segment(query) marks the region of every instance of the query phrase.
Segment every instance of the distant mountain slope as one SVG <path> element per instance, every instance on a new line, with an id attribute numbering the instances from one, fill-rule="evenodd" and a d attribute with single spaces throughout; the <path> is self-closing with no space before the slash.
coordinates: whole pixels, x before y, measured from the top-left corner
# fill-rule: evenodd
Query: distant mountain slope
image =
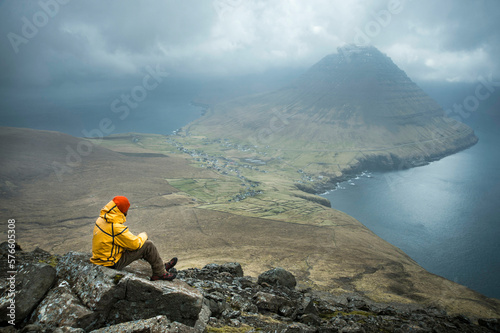
<path id="1" fill-rule="evenodd" d="M 13 183 L 45 177 L 60 171 L 60 176 L 70 172 L 70 168 L 78 168 L 82 163 L 97 160 L 124 160 L 124 155 L 105 149 L 86 139 L 78 138 L 59 132 L 38 130 L 23 128 L 0 127 L 0 182 L 9 181 Z"/>
<path id="2" fill-rule="evenodd" d="M 228 138 L 254 146 L 266 146 L 283 151 L 290 150 L 307 153 L 318 151 L 340 155 L 338 159 L 328 156 L 325 161 L 314 161 L 344 165 L 341 170 L 356 168 L 363 166 L 394 168 L 404 164 L 409 166 L 442 157 L 475 144 L 478 140 L 471 128 L 446 116 L 440 106 L 421 89 L 385 55 L 373 47 L 351 47 L 347 57 L 340 53 L 326 56 L 290 85 L 274 92 L 244 97 L 214 106 L 206 115 L 185 128 L 189 134 L 206 136 L 210 138 Z M 363 155 L 347 161 L 342 155 L 348 152 L 359 152 Z"/>

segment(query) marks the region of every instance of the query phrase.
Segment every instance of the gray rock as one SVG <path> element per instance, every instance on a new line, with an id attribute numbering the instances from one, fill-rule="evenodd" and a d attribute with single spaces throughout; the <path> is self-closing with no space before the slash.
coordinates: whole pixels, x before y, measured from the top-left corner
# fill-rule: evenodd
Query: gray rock
<path id="1" fill-rule="evenodd" d="M 211 313 L 210 308 L 206 299 L 204 299 L 202 307 L 200 312 L 198 316 L 198 320 L 196 322 L 194 326 L 195 331 L 198 332 L 204 332 L 210 319 L 211 315 Z"/>
<path id="2" fill-rule="evenodd" d="M 33 313 L 31 321 L 37 324 L 50 327 L 62 327 L 83 328 L 90 327 L 92 323 L 96 318 L 95 313 L 84 306 L 76 296 L 72 292 L 67 281 L 62 281 L 59 285 L 51 290 Z"/>
<path id="3" fill-rule="evenodd" d="M 223 295 L 219 296 L 217 292 L 216 293 L 210 294 L 205 295 L 205 299 L 208 306 L 212 315 L 216 316 L 219 315 L 225 310 L 229 307 Z"/>
<path id="4" fill-rule="evenodd" d="M 21 333 L 41 333 L 47 330 L 42 326 L 37 324 L 29 324 L 31 325 L 26 325 L 21 331 Z"/>
<path id="5" fill-rule="evenodd" d="M 253 286 L 253 282 L 252 281 L 249 277 L 239 277 L 234 280 L 234 284 L 235 284 L 241 287 L 242 288 L 250 288 Z"/>
<path id="6" fill-rule="evenodd" d="M 165 316 L 160 315 L 153 318 L 146 319 L 123 323 L 114 325 L 96 330 L 95 330 L 90 333 L 194 333 L 198 332 L 196 329 L 177 322 L 172 322 Z"/>
<path id="7" fill-rule="evenodd" d="M 82 328 L 64 327 L 59 327 L 55 329 L 54 330 L 52 333 L 86 333 L 85 330 L 81 329 Z"/>
<path id="8" fill-rule="evenodd" d="M 497 318 L 492 318 L 490 319 L 479 319 L 478 321 L 479 325 L 487 328 L 495 332 L 500 332 L 500 320 Z"/>
<path id="9" fill-rule="evenodd" d="M 271 285 L 279 285 L 287 287 L 291 289 L 295 288 L 296 284 L 297 284 L 294 275 L 282 268 L 274 268 L 259 275 L 258 280 L 258 284 L 267 283 Z"/>
<path id="10" fill-rule="evenodd" d="M 213 271 L 219 273 L 226 272 L 231 274 L 232 276 L 237 277 L 243 277 L 243 270 L 240 264 L 238 263 L 232 262 L 234 263 L 225 263 L 221 265 L 217 264 L 209 264 L 203 267 L 204 271 L 205 270 Z"/>
<path id="11" fill-rule="evenodd" d="M 0 327 L 0 333 L 16 333 L 19 331 L 13 326 L 10 325 L 6 327 Z"/>
<path id="12" fill-rule="evenodd" d="M 316 327 L 320 325 L 322 321 L 317 315 L 311 313 L 307 313 L 303 315 L 302 315 L 300 319 L 300 323 L 301 322 L 308 325 Z"/>
<path id="13" fill-rule="evenodd" d="M 316 307 L 315 303 L 312 299 L 308 297 L 304 297 L 302 300 L 301 308 L 302 308 L 304 314 L 311 314 L 318 315 L 319 313 Z"/>
<path id="14" fill-rule="evenodd" d="M 256 305 L 259 311 L 264 312 L 271 312 L 279 314 L 288 316 L 290 314 L 288 309 L 292 309 L 297 306 L 292 301 L 287 298 L 268 293 L 262 292 L 257 292 L 253 297 L 255 305 Z"/>
<path id="15" fill-rule="evenodd" d="M 93 264 L 89 262 L 90 255 L 76 252 L 70 252 L 61 258 L 57 266 L 57 273 L 60 278 L 68 281 L 71 288 L 85 306 L 94 311 L 105 312 L 109 311 L 110 307 L 119 300 L 125 298 L 126 289 L 126 285 L 120 282 L 126 273 Z"/>
<path id="16" fill-rule="evenodd" d="M 316 328 L 303 324 L 299 323 L 293 323 L 285 328 L 282 332 L 285 333 L 307 333 L 312 332 L 310 333 L 317 332 Z M 330 332 L 334 332 L 336 331 L 332 331 Z"/>
<path id="17" fill-rule="evenodd" d="M 56 270 L 50 265 L 41 263 L 35 264 L 27 263 L 20 266 L 16 274 L 12 276 L 12 288 L 10 284 L 0 299 L 0 324 L 5 324 L 10 320 L 15 320 L 16 324 L 20 323 L 30 315 L 33 310 L 43 298 L 47 292 L 53 285 L 56 277 Z M 12 298 L 12 294 L 15 289 L 15 298 Z"/>
<path id="18" fill-rule="evenodd" d="M 239 295 L 236 295 L 232 297 L 231 302 L 231 306 L 245 312 L 252 313 L 257 313 L 258 311 L 258 307 L 247 299 Z"/>
<path id="19" fill-rule="evenodd" d="M 58 263 L 57 270 L 59 277 L 69 282 L 72 291 L 81 300 L 82 304 L 96 313 L 96 321 L 85 330 L 102 327 L 104 323 L 113 325 L 125 322 L 146 319 L 159 315 L 165 315 L 170 321 L 177 321 L 189 326 L 194 326 L 198 320 L 203 303 L 203 294 L 180 280 L 168 281 L 151 281 L 138 277 L 133 274 L 96 265 L 89 262 L 89 254 L 69 252 Z"/>
<path id="20" fill-rule="evenodd" d="M 203 296 L 199 291 L 189 286 L 184 282 L 176 280 L 169 282 L 158 281 L 152 282 L 131 275 L 123 278 L 119 284 L 126 284 L 126 291 L 125 298 L 120 300 L 113 304 L 108 316 L 107 322 L 115 324 L 130 321 L 148 318 L 158 315 L 163 314 L 173 321 L 177 321 L 190 326 L 194 326 L 199 316 L 203 303 Z"/>

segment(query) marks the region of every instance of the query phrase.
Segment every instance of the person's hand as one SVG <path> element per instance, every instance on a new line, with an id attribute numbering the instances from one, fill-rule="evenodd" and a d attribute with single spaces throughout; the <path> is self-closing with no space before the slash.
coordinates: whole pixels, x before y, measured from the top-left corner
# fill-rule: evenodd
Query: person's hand
<path id="1" fill-rule="evenodd" d="M 138 236 L 146 240 L 148 239 L 148 236 L 146 232 L 141 232 Z"/>

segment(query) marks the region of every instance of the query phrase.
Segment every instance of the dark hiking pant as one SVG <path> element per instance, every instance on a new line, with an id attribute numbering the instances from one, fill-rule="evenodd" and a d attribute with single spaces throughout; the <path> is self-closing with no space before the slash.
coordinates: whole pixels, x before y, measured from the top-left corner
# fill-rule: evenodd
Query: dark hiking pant
<path id="1" fill-rule="evenodd" d="M 130 264 L 134 261 L 141 259 L 146 260 L 151 266 L 153 272 L 152 276 L 163 276 L 166 272 L 163 260 L 161 258 L 155 245 L 148 239 L 141 248 L 137 250 L 133 251 L 125 251 L 122 256 L 118 261 L 113 267 L 114 269 L 121 270 Z"/>

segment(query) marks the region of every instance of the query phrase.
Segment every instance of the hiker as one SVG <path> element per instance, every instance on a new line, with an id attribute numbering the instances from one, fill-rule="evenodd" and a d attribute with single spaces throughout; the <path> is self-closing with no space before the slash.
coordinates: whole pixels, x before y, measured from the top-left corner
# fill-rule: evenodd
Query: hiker
<path id="1" fill-rule="evenodd" d="M 90 260 L 92 263 L 120 270 L 124 268 L 135 260 L 142 259 L 146 260 L 151 266 L 153 272 L 151 280 L 166 280 L 170 281 L 176 278 L 176 270 L 173 268 L 177 262 L 177 257 L 172 258 L 169 262 L 164 264 L 155 245 L 148 238 L 147 234 L 143 232 L 136 236 L 124 225 L 130 204 L 128 199 L 123 196 L 117 196 L 105 206 L 101 210 L 100 215 L 95 224 L 92 242 L 92 256 Z"/>

